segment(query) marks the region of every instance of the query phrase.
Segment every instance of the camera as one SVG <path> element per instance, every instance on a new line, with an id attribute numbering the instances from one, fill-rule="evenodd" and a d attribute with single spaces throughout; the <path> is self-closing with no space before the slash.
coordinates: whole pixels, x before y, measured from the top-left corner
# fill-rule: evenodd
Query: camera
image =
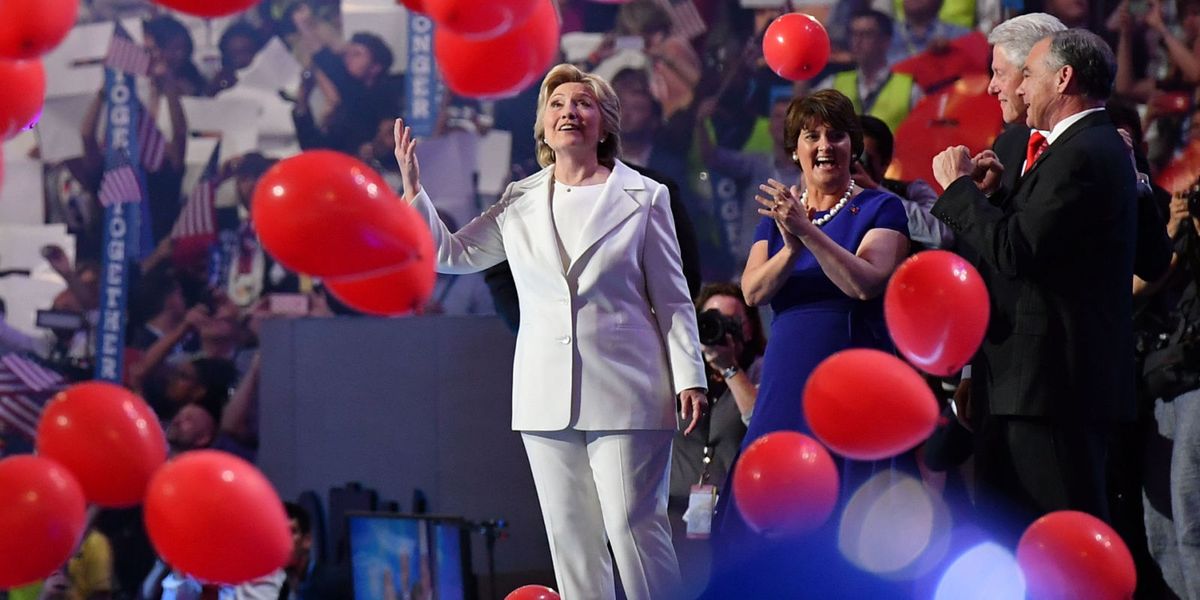
<path id="1" fill-rule="evenodd" d="M 1187 199 L 1187 205 L 1189 213 L 1193 218 L 1200 218 L 1200 185 L 1194 185 L 1188 190 Z"/>
<path id="2" fill-rule="evenodd" d="M 724 344 L 726 335 L 730 335 L 734 341 L 742 342 L 742 330 L 741 323 L 736 319 L 725 315 L 716 309 L 709 309 L 700 313 L 697 317 L 699 342 L 704 345 L 713 346 Z"/>

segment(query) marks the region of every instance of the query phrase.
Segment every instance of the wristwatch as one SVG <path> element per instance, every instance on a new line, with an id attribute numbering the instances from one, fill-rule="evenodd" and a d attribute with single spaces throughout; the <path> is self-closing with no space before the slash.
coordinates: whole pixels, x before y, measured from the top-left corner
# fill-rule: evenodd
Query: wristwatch
<path id="1" fill-rule="evenodd" d="M 740 370 L 736 364 L 720 371 L 724 380 L 728 381 L 729 380 L 740 371 Z"/>

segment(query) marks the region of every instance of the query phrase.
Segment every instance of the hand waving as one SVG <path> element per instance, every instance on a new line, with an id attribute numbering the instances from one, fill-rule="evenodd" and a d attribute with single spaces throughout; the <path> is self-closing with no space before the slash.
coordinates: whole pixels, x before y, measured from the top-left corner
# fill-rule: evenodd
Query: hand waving
<path id="1" fill-rule="evenodd" d="M 420 172 L 419 163 L 415 151 L 417 140 L 412 135 L 411 128 L 405 125 L 402 119 L 396 119 L 394 127 L 395 153 L 403 183 L 404 198 L 411 201 L 420 192 Z"/>

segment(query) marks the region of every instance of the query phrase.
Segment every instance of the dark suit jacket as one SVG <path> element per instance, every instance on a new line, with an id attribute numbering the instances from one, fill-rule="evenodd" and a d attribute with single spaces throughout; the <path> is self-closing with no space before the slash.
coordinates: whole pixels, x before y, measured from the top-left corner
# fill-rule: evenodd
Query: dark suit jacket
<path id="1" fill-rule="evenodd" d="M 1140 190 L 1137 205 L 1137 233 L 1134 274 L 1146 281 L 1156 281 L 1167 273 L 1173 251 L 1170 239 L 1166 234 L 1164 218 L 1157 205 L 1153 190 Z M 993 203 L 1000 205 L 1016 186 L 1024 159 L 1031 129 L 1022 124 L 1014 124 L 1007 127 L 996 140 L 993 148 L 1005 169 L 999 190 L 990 197 Z"/>
<path id="2" fill-rule="evenodd" d="M 974 363 L 974 392 L 980 392 L 990 414 L 1107 421 L 1132 419 L 1134 411 L 1134 383 L 1131 286 L 1136 242 L 1136 181 L 1126 147 L 1106 113 L 1090 114 L 1068 128 L 1022 178 L 1007 177 L 1012 185 L 989 201 L 967 176 L 952 183 L 932 211 L 952 228 L 961 243 L 969 247 L 991 294 L 992 312 L 987 335 Z M 1016 170 L 1024 159 L 1024 145 L 1015 132 L 1004 143 L 1017 145 L 1020 151 Z M 1012 149 L 1005 144 L 1001 160 L 1011 160 Z"/>
<path id="3" fill-rule="evenodd" d="M 688 285 L 689 294 L 694 300 L 698 295 L 701 283 L 699 247 L 693 224 L 686 210 L 678 184 L 669 177 L 653 170 L 626 163 L 633 169 L 643 175 L 665 185 L 669 191 L 670 206 L 680 250 L 682 270 Z M 498 314 L 513 332 L 517 331 L 520 320 L 520 311 L 517 292 L 509 264 L 505 261 L 485 270 L 485 280 L 493 297 L 495 308 Z"/>

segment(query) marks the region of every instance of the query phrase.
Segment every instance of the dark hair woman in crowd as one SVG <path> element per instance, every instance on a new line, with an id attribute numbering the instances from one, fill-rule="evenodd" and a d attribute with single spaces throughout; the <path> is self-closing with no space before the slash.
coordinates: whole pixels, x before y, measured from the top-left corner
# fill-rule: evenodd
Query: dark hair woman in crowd
<path id="1" fill-rule="evenodd" d="M 775 314 L 763 363 L 762 379 L 743 449 L 766 433 L 782 430 L 810 433 L 802 411 L 802 396 L 809 374 L 821 361 L 839 351 L 857 347 L 891 349 L 883 318 L 882 295 L 889 277 L 909 251 L 907 218 L 900 199 L 887 191 L 862 189 L 851 178 L 851 164 L 864 148 L 861 126 L 850 99 L 835 90 L 823 90 L 792 100 L 786 116 L 786 147 L 803 172 L 803 190 L 772 180 L 761 186 L 762 219 L 741 281 L 748 305 L 770 304 Z M 719 557 L 718 572 L 713 587 L 744 584 L 745 574 L 737 577 L 735 565 L 765 552 L 767 538 L 754 533 L 742 519 L 727 484 L 714 525 L 714 548 Z M 776 576 L 800 586 L 805 563 L 810 584 L 827 565 L 800 561 L 774 570 Z M 788 556 L 776 555 L 774 559 L 788 562 Z"/>

